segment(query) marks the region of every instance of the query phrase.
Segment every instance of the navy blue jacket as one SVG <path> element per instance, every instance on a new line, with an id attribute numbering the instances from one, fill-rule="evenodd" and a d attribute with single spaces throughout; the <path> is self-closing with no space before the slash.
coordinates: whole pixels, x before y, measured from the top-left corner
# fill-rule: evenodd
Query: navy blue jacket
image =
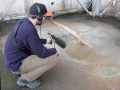
<path id="1" fill-rule="evenodd" d="M 41 58 L 45 58 L 50 56 L 56 54 L 56 49 L 54 48 L 47 49 L 43 44 L 46 44 L 47 40 L 45 39 L 40 39 L 39 37 L 36 29 L 28 18 L 26 18 L 22 23 L 19 28 L 17 32 L 16 39 L 17 44 L 24 50 L 19 50 L 16 46 L 14 42 L 13 36 L 14 30 L 16 26 L 21 20 L 19 20 L 10 32 L 10 33 L 7 39 L 4 50 L 4 63 L 5 67 L 9 69 L 11 71 L 15 72 L 19 71 L 19 69 L 21 65 L 21 61 L 30 55 L 31 55 L 31 51 L 32 52 L 37 55 L 37 56 Z"/>

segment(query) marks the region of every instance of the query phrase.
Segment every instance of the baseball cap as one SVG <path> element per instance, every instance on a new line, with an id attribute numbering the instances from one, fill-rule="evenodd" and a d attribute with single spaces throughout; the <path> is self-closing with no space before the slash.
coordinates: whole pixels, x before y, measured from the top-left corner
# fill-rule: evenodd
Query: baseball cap
<path id="1" fill-rule="evenodd" d="M 52 12 L 51 11 L 47 11 L 46 6 L 44 4 L 38 3 L 34 3 L 30 8 L 30 9 L 29 13 L 33 15 L 38 15 L 38 11 L 37 6 L 38 5 L 40 11 L 40 15 L 41 14 L 44 16 L 52 16 Z"/>

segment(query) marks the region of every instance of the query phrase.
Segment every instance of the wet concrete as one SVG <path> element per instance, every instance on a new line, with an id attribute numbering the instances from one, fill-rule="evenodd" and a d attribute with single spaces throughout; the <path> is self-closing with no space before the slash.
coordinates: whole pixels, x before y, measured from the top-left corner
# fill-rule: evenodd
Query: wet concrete
<path id="1" fill-rule="evenodd" d="M 89 48 L 86 46 L 82 45 L 80 41 L 79 41 L 73 36 L 68 32 L 62 28 L 57 26 L 53 24 L 47 19 L 43 24 L 41 28 L 42 28 L 41 34 L 42 38 L 46 38 L 50 37 L 46 34 L 49 32 L 61 38 L 67 43 L 67 47 L 64 49 L 62 49 L 56 45 L 60 50 L 61 51 L 61 55 L 56 66 L 44 74 L 38 79 L 41 80 L 42 84 L 40 87 L 36 88 L 36 90 L 88 90 L 120 90 L 120 52 L 119 54 L 120 48 L 120 20 L 117 19 L 112 17 L 107 17 L 101 18 L 97 17 L 95 18 L 86 16 L 86 14 L 75 14 L 73 15 L 67 15 L 58 17 L 54 20 L 67 26 L 73 30 L 75 31 L 88 42 L 93 46 L 93 48 Z M 0 61 L 2 64 L 1 83 L 2 81 L 2 90 L 28 90 L 28 88 L 24 88 L 17 87 L 16 82 L 18 76 L 10 73 L 10 72 L 3 67 L 3 56 L 1 53 L 1 57 Z M 1 52 L 4 46 L 5 41 L 7 37 L 7 33 L 9 33 L 9 28 L 11 28 L 14 24 L 15 20 L 14 22 L 5 24 L 2 24 L 2 30 L 0 33 L 0 43 L 1 47 L 0 46 Z M 40 34 L 39 28 L 37 25 L 38 33 Z M 52 46 L 54 45 L 50 46 L 48 47 L 54 47 Z"/>

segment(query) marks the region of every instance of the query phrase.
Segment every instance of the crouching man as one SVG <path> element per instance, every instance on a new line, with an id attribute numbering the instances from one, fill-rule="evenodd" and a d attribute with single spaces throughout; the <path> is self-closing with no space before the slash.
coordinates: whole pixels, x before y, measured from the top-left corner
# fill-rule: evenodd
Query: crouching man
<path id="1" fill-rule="evenodd" d="M 37 31 L 35 27 L 37 25 L 41 25 L 45 18 L 45 16 L 49 16 L 53 14 L 48 11 L 47 11 L 46 7 L 44 4 L 36 3 L 30 7 L 28 18 L 22 19 L 17 22 L 10 32 L 10 33 L 7 39 L 4 50 L 4 63 L 5 67 L 13 73 L 16 74 L 21 74 L 17 81 L 17 84 L 21 86 L 27 86 L 30 88 L 34 88 L 39 86 L 41 82 L 38 80 L 36 80 L 36 79 L 48 70 L 55 66 L 57 61 L 57 58 L 60 54 L 59 50 L 56 48 L 47 48 L 43 45 L 51 43 L 52 39 L 51 38 L 45 39 L 43 39 L 39 38 Z M 35 54 L 31 54 L 31 52 L 33 53 Z"/>

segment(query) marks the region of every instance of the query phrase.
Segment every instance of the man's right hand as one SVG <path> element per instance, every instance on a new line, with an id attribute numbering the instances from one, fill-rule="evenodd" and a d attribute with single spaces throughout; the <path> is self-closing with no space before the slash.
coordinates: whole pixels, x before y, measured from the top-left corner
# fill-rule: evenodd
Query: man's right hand
<path id="1" fill-rule="evenodd" d="M 56 56 L 58 57 L 60 55 L 60 51 L 56 48 Z"/>

